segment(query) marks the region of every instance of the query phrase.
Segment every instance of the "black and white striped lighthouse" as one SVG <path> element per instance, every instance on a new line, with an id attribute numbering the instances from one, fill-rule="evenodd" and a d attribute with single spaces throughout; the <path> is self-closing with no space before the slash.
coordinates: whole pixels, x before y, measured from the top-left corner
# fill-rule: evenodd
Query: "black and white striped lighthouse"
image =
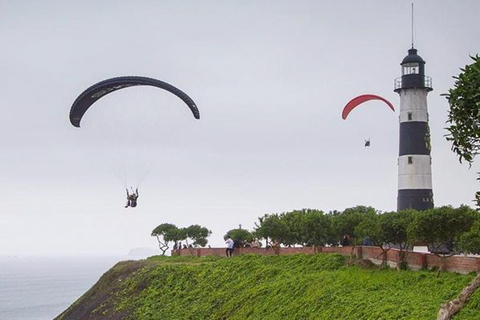
<path id="1" fill-rule="evenodd" d="M 399 124 L 400 130 L 398 168 L 398 187 L 397 210 L 410 209 L 425 210 L 433 207 L 432 175 L 431 168 L 431 150 L 428 120 L 427 97 L 428 92 L 432 91 L 432 83 L 431 78 L 425 75 L 425 61 L 417 54 L 417 50 L 412 47 L 401 63 L 402 69 L 402 77 L 395 79 L 394 91 L 400 95 L 400 107 Z"/>

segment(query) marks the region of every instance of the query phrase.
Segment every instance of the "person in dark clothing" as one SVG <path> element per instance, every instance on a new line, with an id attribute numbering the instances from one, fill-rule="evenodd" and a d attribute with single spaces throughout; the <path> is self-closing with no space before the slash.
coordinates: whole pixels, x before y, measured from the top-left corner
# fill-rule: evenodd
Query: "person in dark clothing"
<path id="1" fill-rule="evenodd" d="M 133 208 L 137 206 L 137 200 L 139 196 L 138 189 L 138 187 L 133 193 L 133 187 L 132 189 L 132 193 L 129 193 L 128 189 L 126 189 L 127 197 L 127 203 L 125 207 L 126 208 L 131 207 Z"/>

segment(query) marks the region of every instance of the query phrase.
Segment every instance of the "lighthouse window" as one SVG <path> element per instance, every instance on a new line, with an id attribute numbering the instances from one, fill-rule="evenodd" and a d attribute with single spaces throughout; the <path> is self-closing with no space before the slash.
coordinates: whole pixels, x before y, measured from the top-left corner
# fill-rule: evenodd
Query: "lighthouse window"
<path id="1" fill-rule="evenodd" d="M 412 113 L 410 112 L 408 112 L 408 119 L 410 122 L 413 118 L 412 117 Z"/>
<path id="2" fill-rule="evenodd" d="M 403 65 L 403 75 L 415 74 L 419 74 L 419 64 L 417 63 L 407 63 Z"/>
<path id="3" fill-rule="evenodd" d="M 406 159 L 408 160 L 408 164 L 413 164 L 413 157 L 410 156 Z"/>

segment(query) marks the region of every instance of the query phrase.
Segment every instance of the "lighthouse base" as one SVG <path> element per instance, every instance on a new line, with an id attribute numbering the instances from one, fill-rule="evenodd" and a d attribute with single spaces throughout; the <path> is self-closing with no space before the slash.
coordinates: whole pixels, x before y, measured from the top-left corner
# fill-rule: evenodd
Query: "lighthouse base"
<path id="1" fill-rule="evenodd" d="M 420 210 L 418 211 L 430 209 L 434 207 L 433 200 L 433 193 L 431 189 L 404 189 L 398 190 L 397 205 L 397 211 L 408 209 Z"/>

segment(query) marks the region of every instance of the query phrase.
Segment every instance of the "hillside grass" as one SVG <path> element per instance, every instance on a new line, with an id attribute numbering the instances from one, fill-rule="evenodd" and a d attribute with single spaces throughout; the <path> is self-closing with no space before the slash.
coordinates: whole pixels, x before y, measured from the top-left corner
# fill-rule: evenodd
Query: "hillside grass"
<path id="1" fill-rule="evenodd" d="M 369 269 L 359 266 L 346 266 L 346 258 L 337 254 L 302 255 L 289 256 L 269 256 L 247 255 L 230 258 L 208 257 L 153 257 L 130 269 L 128 274 L 119 273 L 120 265 L 115 274 L 106 274 L 109 280 L 102 279 L 91 291 L 108 293 L 102 301 L 87 293 L 57 319 L 74 319 L 67 316 L 74 313 L 76 308 L 84 308 L 92 301 L 97 304 L 89 319 L 170 319 L 174 320 L 187 319 L 260 319 L 264 320 L 297 319 L 435 319 L 441 303 L 454 299 L 474 276 L 449 273 L 443 273 L 437 277 L 437 272 L 421 271 L 401 271 L 386 269 Z M 128 264 L 122 268 L 128 269 Z"/>
<path id="2" fill-rule="evenodd" d="M 480 292 L 477 288 L 477 291 L 473 294 L 471 298 L 460 311 L 460 312 L 453 317 L 454 320 L 463 320 L 480 319 Z"/>

